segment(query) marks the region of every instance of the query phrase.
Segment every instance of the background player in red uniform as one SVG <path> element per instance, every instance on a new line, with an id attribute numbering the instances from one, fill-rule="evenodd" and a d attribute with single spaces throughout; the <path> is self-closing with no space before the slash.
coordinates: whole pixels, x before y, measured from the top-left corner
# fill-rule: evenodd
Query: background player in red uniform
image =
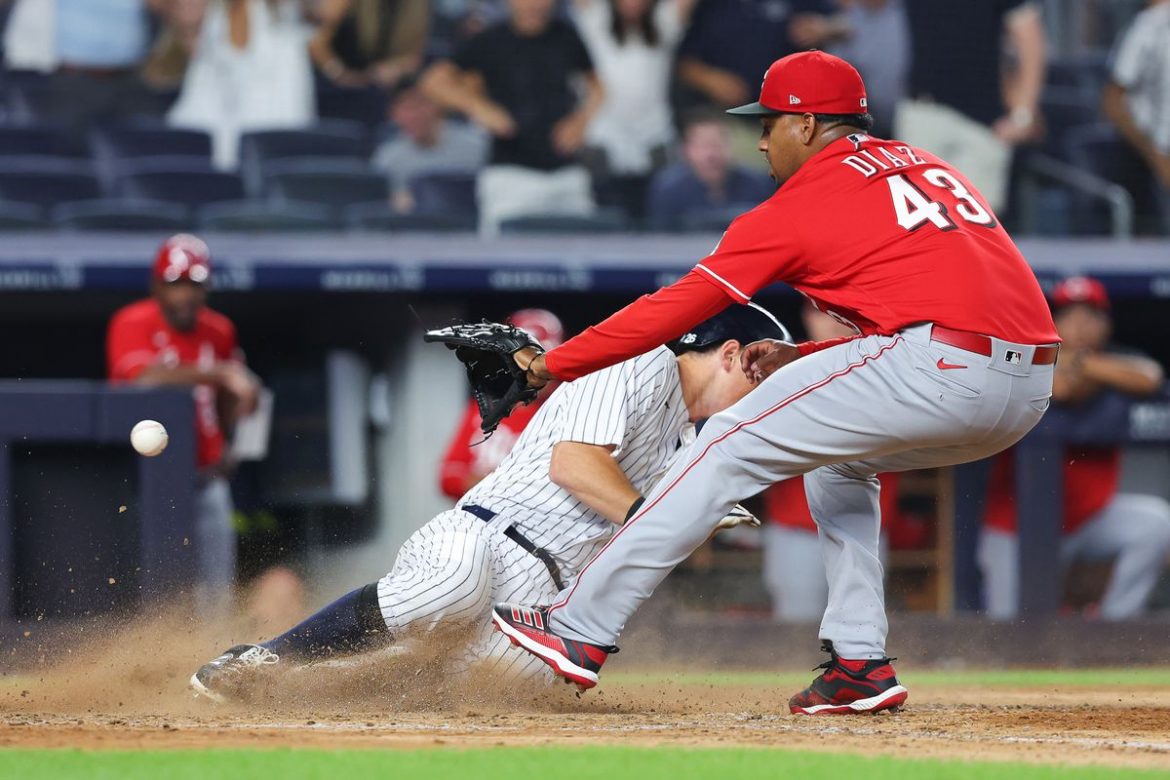
<path id="1" fill-rule="evenodd" d="M 556 383 L 549 383 L 534 403 L 520 407 L 502 421 L 492 436 L 485 440 L 481 428 L 482 419 L 474 399 L 469 399 L 465 413 L 451 441 L 441 464 L 440 485 L 442 492 L 453 500 L 457 500 L 487 475 L 496 469 L 515 444 L 521 433 L 554 388 Z M 510 315 L 507 321 L 528 333 L 538 342 L 550 349 L 560 345 L 564 339 L 563 325 L 552 312 L 542 309 L 523 309 Z"/>
<path id="2" fill-rule="evenodd" d="M 202 607 L 209 610 L 221 605 L 235 577 L 235 535 L 231 524 L 232 500 L 227 477 L 231 469 L 225 434 L 239 418 L 255 410 L 260 384 L 246 367 L 231 320 L 206 306 L 207 288 L 211 275 L 211 259 L 207 244 L 193 235 L 180 234 L 167 239 L 159 248 L 152 270 L 151 297 L 123 307 L 112 316 L 107 333 L 107 363 L 109 380 L 153 386 L 189 386 L 194 391 L 198 478 L 194 545 L 198 562 L 199 598 Z"/>
<path id="3" fill-rule="evenodd" d="M 1106 619 L 1133 618 L 1141 613 L 1170 555 L 1170 505 L 1162 497 L 1119 491 L 1122 451 L 1116 446 L 1078 446 L 1067 449 L 1064 470 L 1062 563 L 1066 566 L 1076 560 L 1115 560 L 1112 575 L 1100 604 L 1100 615 Z M 1110 344 L 1112 326 L 1106 289 L 1098 280 L 1075 276 L 1060 283 L 1050 296 L 1064 350 L 1055 374 L 1053 402 L 1075 407 L 1088 403 L 1109 389 L 1137 397 L 1155 394 L 1162 386 L 1163 370 L 1153 359 Z M 983 573 L 985 606 L 990 617 L 1005 619 L 1015 617 L 1018 601 L 1018 574 L 1017 513 L 1015 503 L 1014 459 L 1010 450 L 997 458 L 992 472 L 979 558 Z"/>
<path id="4" fill-rule="evenodd" d="M 984 200 L 960 172 L 923 149 L 870 137 L 865 86 L 852 65 L 819 51 L 781 58 L 768 69 L 758 102 L 732 112 L 760 116 L 761 145 L 779 189 L 771 198 L 733 222 L 714 251 L 680 281 L 640 300 L 543 356 L 523 349 L 516 357 L 536 385 L 553 377 L 569 381 L 674 338 L 689 325 L 783 281 L 858 331 L 857 337 L 797 345 L 768 340 L 747 347 L 742 362 L 760 386 L 746 398 L 708 421 L 692 446 L 551 608 L 499 604 L 492 619 L 501 631 L 568 679 L 590 688 L 628 619 L 668 573 L 702 543 L 733 504 L 777 482 L 804 474 L 809 507 L 818 524 L 829 584 L 829 603 L 819 631 L 830 657 L 814 684 L 789 700 L 792 712 L 809 714 L 875 711 L 899 706 L 908 697 L 887 658 L 883 574 L 878 555 L 878 473 L 945 466 L 990 456 L 1015 443 L 1038 422 L 1048 406 L 1058 339 L 1048 306 L 1032 271 Z"/>

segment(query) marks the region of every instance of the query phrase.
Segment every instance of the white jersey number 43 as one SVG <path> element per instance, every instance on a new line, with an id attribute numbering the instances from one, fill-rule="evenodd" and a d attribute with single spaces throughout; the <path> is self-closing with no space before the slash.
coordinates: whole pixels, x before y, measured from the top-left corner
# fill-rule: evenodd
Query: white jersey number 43
<path id="1" fill-rule="evenodd" d="M 929 222 L 942 231 L 949 231 L 957 227 L 945 204 L 930 198 L 927 191 L 913 181 L 908 174 L 897 174 L 886 179 L 890 190 L 896 217 L 900 226 L 909 231 L 914 231 Z M 927 185 L 950 191 L 958 201 L 954 212 L 965 221 L 988 228 L 995 227 L 997 223 L 994 217 L 957 178 L 945 170 L 933 167 L 920 175 Z"/>

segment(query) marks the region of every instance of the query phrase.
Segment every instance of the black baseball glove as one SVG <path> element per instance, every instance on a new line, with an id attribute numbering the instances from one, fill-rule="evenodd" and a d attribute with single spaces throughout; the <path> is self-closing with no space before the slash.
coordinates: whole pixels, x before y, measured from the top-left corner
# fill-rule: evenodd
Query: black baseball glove
<path id="1" fill-rule="evenodd" d="M 531 346 L 542 353 L 546 350 L 527 333 L 513 325 L 485 322 L 459 324 L 426 332 L 423 339 L 428 342 L 440 342 L 455 351 L 456 356 L 465 366 L 469 382 L 482 419 L 481 430 L 489 436 L 518 403 L 528 404 L 535 400 L 539 391 L 529 386 L 526 372 L 518 366 L 513 356 L 517 351 Z"/>

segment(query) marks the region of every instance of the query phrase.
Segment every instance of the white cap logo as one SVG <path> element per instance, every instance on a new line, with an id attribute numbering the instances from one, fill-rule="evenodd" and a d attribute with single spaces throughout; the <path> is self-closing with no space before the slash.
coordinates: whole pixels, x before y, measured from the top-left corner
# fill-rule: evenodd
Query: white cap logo
<path id="1" fill-rule="evenodd" d="M 863 97 L 860 100 L 860 107 L 864 109 L 865 108 L 867 108 L 867 98 Z"/>
<path id="2" fill-rule="evenodd" d="M 794 95 L 790 94 L 789 97 L 789 103 L 792 105 L 797 105 L 801 103 L 801 99 Z"/>

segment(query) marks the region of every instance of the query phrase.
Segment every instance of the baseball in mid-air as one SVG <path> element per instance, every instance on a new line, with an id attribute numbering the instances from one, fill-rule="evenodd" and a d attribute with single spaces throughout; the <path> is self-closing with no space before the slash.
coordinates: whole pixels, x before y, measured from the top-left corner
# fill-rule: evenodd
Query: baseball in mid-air
<path id="1" fill-rule="evenodd" d="M 147 419 L 139 422 L 133 427 L 130 436 L 132 446 L 141 455 L 151 457 L 161 454 L 167 446 L 169 439 L 168 434 L 164 426 L 159 422 Z"/>

